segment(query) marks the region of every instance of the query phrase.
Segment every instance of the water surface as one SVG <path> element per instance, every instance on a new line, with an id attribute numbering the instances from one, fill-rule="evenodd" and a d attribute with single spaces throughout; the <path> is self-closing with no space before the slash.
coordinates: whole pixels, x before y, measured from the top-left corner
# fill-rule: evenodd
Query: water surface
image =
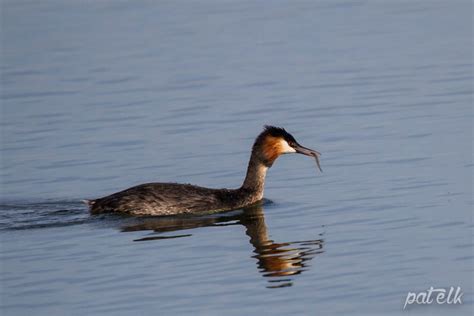
<path id="1" fill-rule="evenodd" d="M 471 1 L 333 1 L 267 2 L 91 1 L 3 1 L 1 5 L 1 90 L 0 305 L 2 315 L 53 315 L 206 314 L 210 315 L 295 314 L 472 314 L 473 305 L 472 136 L 473 130 L 472 5 Z M 138 218 L 115 215 L 90 216 L 80 199 L 99 197 L 139 183 L 177 181 L 213 187 L 238 187 L 243 180 L 252 142 L 265 123 L 283 126 L 302 144 L 322 152 L 322 175 L 311 158 L 291 154 L 279 158 L 268 174 L 265 203 L 255 208 L 202 217 L 168 218 Z M 413 306 L 402 312 L 406 293 L 432 287 L 461 286 L 464 292 L 463 306 Z"/>

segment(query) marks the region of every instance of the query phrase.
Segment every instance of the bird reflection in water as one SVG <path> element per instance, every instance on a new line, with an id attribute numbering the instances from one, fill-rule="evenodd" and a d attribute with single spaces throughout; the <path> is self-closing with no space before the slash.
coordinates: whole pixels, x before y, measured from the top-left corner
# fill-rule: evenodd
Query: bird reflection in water
<path id="1" fill-rule="evenodd" d="M 201 227 L 240 225 L 245 226 L 247 234 L 254 249 L 252 257 L 256 259 L 259 270 L 263 276 L 269 278 L 268 288 L 275 288 L 292 286 L 293 281 L 290 277 L 301 273 L 307 269 L 309 261 L 319 254 L 324 252 L 323 248 L 324 242 L 319 233 L 318 239 L 301 241 L 283 242 L 277 243 L 269 238 L 262 204 L 258 204 L 239 211 L 228 212 L 195 217 L 175 217 L 135 218 L 135 223 L 122 227 L 122 232 L 141 231 L 155 231 L 150 235 L 134 241 L 145 241 L 186 237 L 192 234 L 178 234 L 171 236 L 163 236 L 162 233 L 173 232 Z"/>

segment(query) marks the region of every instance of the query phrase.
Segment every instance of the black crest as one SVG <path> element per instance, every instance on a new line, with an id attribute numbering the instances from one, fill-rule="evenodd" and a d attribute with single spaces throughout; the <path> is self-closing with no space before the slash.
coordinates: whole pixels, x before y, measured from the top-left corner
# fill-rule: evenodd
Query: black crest
<path id="1" fill-rule="evenodd" d="M 284 128 L 267 125 L 264 125 L 264 130 L 261 135 L 264 136 L 269 135 L 275 137 L 280 137 L 284 139 L 289 143 L 296 143 L 296 141 L 292 135 L 287 132 Z"/>

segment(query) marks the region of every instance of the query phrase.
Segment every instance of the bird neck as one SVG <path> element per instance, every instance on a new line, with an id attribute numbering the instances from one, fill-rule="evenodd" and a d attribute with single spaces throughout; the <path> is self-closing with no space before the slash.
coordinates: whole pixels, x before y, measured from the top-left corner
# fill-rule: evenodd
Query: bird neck
<path id="1" fill-rule="evenodd" d="M 249 162 L 246 176 L 243 184 L 241 188 L 245 190 L 251 191 L 253 196 L 254 196 L 255 202 L 262 199 L 263 197 L 264 188 L 266 173 L 269 167 L 258 159 L 258 154 L 254 151 L 253 151 Z"/>

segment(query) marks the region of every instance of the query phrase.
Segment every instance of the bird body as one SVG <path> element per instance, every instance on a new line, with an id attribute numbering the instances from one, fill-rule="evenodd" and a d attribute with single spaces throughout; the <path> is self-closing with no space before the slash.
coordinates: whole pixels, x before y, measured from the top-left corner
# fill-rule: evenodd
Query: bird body
<path id="1" fill-rule="evenodd" d="M 189 184 L 167 183 L 148 183 L 135 186 L 99 199 L 86 201 L 93 213 L 117 212 L 130 213 L 136 215 L 164 215 L 187 214 L 205 213 L 223 211 L 234 209 L 250 205 L 260 200 L 252 197 L 255 195 L 253 191 L 241 188 L 237 189 L 215 189 L 202 187 Z"/>

